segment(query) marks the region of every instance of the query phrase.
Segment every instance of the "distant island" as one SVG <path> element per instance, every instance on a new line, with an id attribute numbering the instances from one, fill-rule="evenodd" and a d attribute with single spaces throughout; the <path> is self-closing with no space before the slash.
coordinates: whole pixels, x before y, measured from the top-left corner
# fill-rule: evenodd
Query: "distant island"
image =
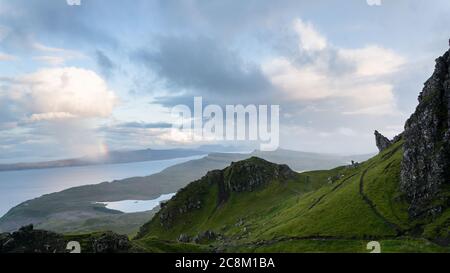
<path id="1" fill-rule="evenodd" d="M 38 169 L 85 166 L 92 165 L 114 164 L 140 162 L 159 160 L 165 160 L 184 157 L 188 157 L 198 155 L 206 154 L 209 152 L 199 149 L 143 149 L 145 150 L 122 151 L 111 151 L 106 154 L 94 157 L 86 156 L 85 157 L 50 161 L 36 162 L 26 162 L 6 164 L 0 164 L 0 171 L 10 171 L 19 170 Z"/>

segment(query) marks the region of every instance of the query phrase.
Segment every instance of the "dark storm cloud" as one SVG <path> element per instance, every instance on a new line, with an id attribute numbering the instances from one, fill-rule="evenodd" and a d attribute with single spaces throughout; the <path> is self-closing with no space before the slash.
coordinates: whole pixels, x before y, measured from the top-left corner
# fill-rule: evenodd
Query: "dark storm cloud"
<path id="1" fill-rule="evenodd" d="M 160 37 L 158 50 L 140 49 L 132 54 L 132 60 L 143 65 L 147 68 L 156 73 L 158 77 L 163 79 L 166 86 L 170 89 L 182 90 L 186 92 L 185 97 L 189 97 L 201 95 L 210 100 L 214 100 L 219 103 L 228 101 L 232 99 L 236 102 L 254 100 L 257 96 L 259 100 L 270 97 L 272 93 L 273 87 L 257 65 L 245 62 L 237 53 L 221 45 L 209 38 L 201 37 L 173 36 L 169 37 Z M 160 101 L 166 105 L 173 105 L 172 101 L 179 101 L 180 97 L 167 97 Z"/>
<path id="2" fill-rule="evenodd" d="M 113 72 L 116 67 L 116 64 L 111 60 L 109 56 L 106 55 L 103 51 L 99 50 L 98 49 L 95 53 L 97 64 L 100 68 L 101 71 L 104 76 L 109 77 L 111 76 Z"/>
<path id="3" fill-rule="evenodd" d="M 117 40 L 101 29 L 97 28 L 97 25 L 93 23 L 91 12 L 94 8 L 90 5 L 96 2 L 84 1 L 81 6 L 71 6 L 67 5 L 66 1 L 32 0 L 16 0 L 14 1 L 8 1 L 5 5 L 6 10 L 0 18 L 0 25 L 7 27 L 10 31 L 3 42 L 3 46 L 17 50 L 18 49 L 27 50 L 34 45 L 34 39 L 44 37 L 56 35 L 76 44 L 84 43 L 85 44 L 97 44 L 113 46 L 117 45 Z"/>

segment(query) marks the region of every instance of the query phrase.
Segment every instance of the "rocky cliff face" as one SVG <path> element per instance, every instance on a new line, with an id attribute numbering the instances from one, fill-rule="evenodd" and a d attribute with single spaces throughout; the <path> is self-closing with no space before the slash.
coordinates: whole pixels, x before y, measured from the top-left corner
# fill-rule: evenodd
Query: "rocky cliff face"
<path id="1" fill-rule="evenodd" d="M 392 143 L 389 139 L 381 134 L 376 130 L 374 134 L 375 134 L 376 144 L 376 145 L 380 152 L 381 152 L 389 147 Z"/>
<path id="2" fill-rule="evenodd" d="M 412 218 L 432 216 L 436 216 L 446 207 L 450 206 L 450 198 L 445 193 L 450 185 L 450 73 L 450 51 L 437 59 L 434 73 L 426 83 L 419 97 L 419 103 L 415 112 L 406 123 L 404 134 L 404 153 L 401 174 L 401 189 L 406 195 L 410 202 L 409 214 Z"/>

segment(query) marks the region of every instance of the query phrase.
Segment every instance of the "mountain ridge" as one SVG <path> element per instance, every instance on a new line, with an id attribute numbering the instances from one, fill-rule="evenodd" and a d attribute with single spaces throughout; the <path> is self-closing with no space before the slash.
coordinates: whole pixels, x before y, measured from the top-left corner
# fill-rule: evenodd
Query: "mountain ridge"
<path id="1" fill-rule="evenodd" d="M 5 164 L 0 164 L 0 172 L 5 171 L 12 171 L 36 169 L 60 168 L 65 167 L 75 167 L 95 165 L 114 164 L 128 163 L 148 161 L 173 159 L 175 158 L 186 157 L 205 154 L 206 152 L 200 150 L 180 149 L 168 149 L 164 150 L 150 149 L 143 149 L 145 150 L 121 151 L 111 151 L 105 154 L 96 156 L 86 156 L 78 158 L 67 159 L 36 162 L 25 162 Z"/>

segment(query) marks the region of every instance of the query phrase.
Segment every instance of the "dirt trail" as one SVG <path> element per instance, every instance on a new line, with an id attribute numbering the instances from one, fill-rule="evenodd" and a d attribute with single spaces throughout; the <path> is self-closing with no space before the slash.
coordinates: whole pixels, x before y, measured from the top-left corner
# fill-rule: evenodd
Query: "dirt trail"
<path id="1" fill-rule="evenodd" d="M 397 236 L 402 234 L 403 232 L 401 228 L 396 224 L 391 222 L 380 213 L 373 202 L 364 192 L 364 178 L 369 169 L 373 167 L 373 164 L 363 171 L 361 175 L 360 182 L 359 192 L 362 198 L 368 205 L 375 215 L 391 228 L 395 230 L 397 232 Z"/>

